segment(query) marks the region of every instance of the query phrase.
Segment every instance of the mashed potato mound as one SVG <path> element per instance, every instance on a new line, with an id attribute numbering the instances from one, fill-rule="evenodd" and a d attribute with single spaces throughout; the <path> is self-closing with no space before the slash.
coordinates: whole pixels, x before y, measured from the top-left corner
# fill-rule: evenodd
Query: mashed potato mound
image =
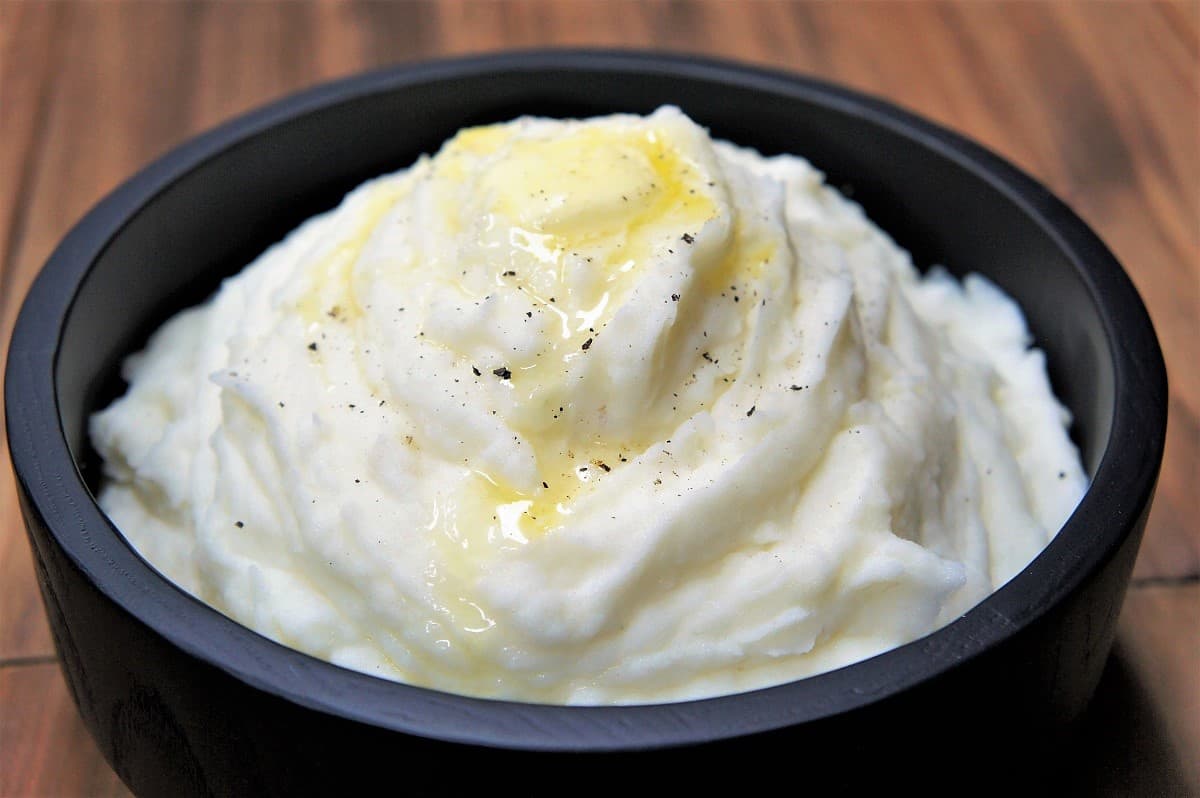
<path id="1" fill-rule="evenodd" d="M 1044 547 L 1076 505 L 1087 482 L 1018 307 L 983 278 L 918 273 L 907 255 L 799 156 L 768 157 L 715 140 L 675 108 L 645 116 L 620 115 L 577 121 L 530 118 L 461 132 L 432 157 L 358 187 L 335 209 L 304 224 L 224 285 L 208 303 L 175 316 L 125 368 L 129 393 L 92 418 L 91 435 L 107 466 L 101 504 L 133 546 L 170 579 L 228 616 L 285 645 L 369 674 L 458 693 L 552 703 L 654 703 L 744 691 L 839 667 L 912 640 L 954 619 L 1018 572 Z"/>

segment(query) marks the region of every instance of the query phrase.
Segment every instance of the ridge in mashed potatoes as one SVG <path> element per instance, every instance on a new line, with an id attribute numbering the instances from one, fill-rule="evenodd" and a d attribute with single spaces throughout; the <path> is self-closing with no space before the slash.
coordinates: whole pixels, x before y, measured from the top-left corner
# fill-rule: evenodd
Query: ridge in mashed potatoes
<path id="1" fill-rule="evenodd" d="M 284 644 L 367 673 L 460 693 L 556 703 L 619 703 L 678 700 L 756 688 L 835 668 L 917 638 L 959 615 L 1028 564 L 1064 522 L 1084 490 L 1086 478 L 1016 304 L 981 277 L 919 276 L 907 255 L 798 156 L 766 157 L 712 138 L 675 108 L 644 117 L 620 115 L 577 121 L 530 118 L 464 131 L 409 169 L 368 182 L 263 254 L 205 304 L 172 318 L 126 366 L 129 393 L 93 417 L 90 431 L 107 469 L 101 504 L 135 548 L 180 586 L 242 623 Z"/>

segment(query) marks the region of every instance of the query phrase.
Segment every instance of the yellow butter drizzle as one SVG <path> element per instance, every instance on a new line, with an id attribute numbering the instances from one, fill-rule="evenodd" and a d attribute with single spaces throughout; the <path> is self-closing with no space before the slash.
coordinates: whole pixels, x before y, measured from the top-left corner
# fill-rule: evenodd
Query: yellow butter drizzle
<path id="1" fill-rule="evenodd" d="M 449 161 L 442 174 L 460 177 L 463 161 L 502 153 L 478 181 L 486 212 L 503 221 L 509 233 L 503 257 L 491 262 L 496 286 L 519 286 L 542 311 L 556 315 L 559 334 L 547 342 L 538 359 L 512 368 L 511 387 L 518 395 L 518 411 L 510 421 L 525 443 L 532 445 L 543 482 L 530 491 L 508 484 L 493 475 L 478 473 L 468 494 L 461 497 L 460 514 L 473 516 L 460 543 L 470 549 L 473 537 L 485 535 L 491 545 L 521 545 L 569 521 L 573 503 L 587 486 L 645 451 L 655 440 L 578 440 L 571 427 L 570 363 L 603 336 L 604 326 L 641 279 L 648 262 L 687 250 L 706 222 L 721 213 L 722 205 L 707 169 L 685 153 L 666 131 L 645 126 L 620 128 L 587 126 L 554 138 L 508 141 L 505 127 L 482 128 L 459 135 L 438 157 Z M 775 253 L 774 242 L 747 242 L 736 224 L 725 254 L 695 289 L 714 296 L 734 281 L 754 275 Z M 569 270 L 594 269 L 595 280 L 571 280 Z"/>
<path id="2" fill-rule="evenodd" d="M 364 248 L 382 219 L 410 189 L 408 180 L 383 180 L 369 187 L 364 202 L 363 210 L 353 217 L 353 227 L 331 250 L 311 265 L 305 274 L 306 286 L 296 303 L 296 310 L 308 326 L 325 322 L 332 318 L 341 321 L 359 318 L 363 310 L 355 297 L 353 286 L 354 269 Z"/>

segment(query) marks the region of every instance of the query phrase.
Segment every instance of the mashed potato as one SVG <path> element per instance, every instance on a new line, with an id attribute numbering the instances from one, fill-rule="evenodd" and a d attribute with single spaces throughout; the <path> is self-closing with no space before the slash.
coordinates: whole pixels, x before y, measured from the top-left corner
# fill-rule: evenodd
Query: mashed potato
<path id="1" fill-rule="evenodd" d="M 743 691 L 838 667 L 912 640 L 955 618 L 1019 571 L 1046 545 L 1080 498 L 1086 481 L 1036 350 L 1015 304 L 982 278 L 920 277 L 907 255 L 798 156 L 767 157 L 712 139 L 677 109 L 568 122 L 530 118 L 461 132 L 433 157 L 357 188 L 338 208 L 306 223 L 225 284 L 212 301 L 172 318 L 126 366 L 129 393 L 92 419 L 92 437 L 107 466 L 101 504 L 135 548 L 170 579 L 234 619 L 282 643 L 353 669 L 454 692 L 553 703 L 650 703 Z"/>

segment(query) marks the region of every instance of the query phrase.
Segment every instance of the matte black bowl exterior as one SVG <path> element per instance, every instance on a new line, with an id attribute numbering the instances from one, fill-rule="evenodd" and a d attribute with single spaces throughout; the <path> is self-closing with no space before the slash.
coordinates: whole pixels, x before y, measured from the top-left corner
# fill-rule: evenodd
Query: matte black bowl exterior
<path id="1" fill-rule="evenodd" d="M 400 67 L 327 85 L 284 100 L 205 134 L 158 160 L 103 201 L 69 233 L 36 280 L 16 325 L 6 377 L 8 437 L 41 588 L 68 685 L 89 729 L 119 776 L 140 795 L 344 795 L 382 786 L 409 794 L 509 787 L 520 793 L 558 793 L 582 787 L 699 789 L 724 775 L 751 790 L 778 775 L 797 788 L 870 783 L 973 790 L 1004 775 L 1037 779 L 1036 761 L 1070 726 L 1094 690 L 1110 647 L 1161 459 L 1166 415 L 1166 377 L 1155 335 L 1136 291 L 1108 251 L 1076 216 L 1038 184 L 978 146 L 877 100 L 799 77 L 688 57 L 608 52 L 540 52 L 497 55 Z M 204 297 L 274 240 L 367 177 L 405 166 L 463 126 L 526 114 L 583 115 L 617 111 L 648 112 L 663 103 L 677 104 L 718 136 L 770 152 L 802 153 L 822 169 L 921 262 L 984 272 L 1020 302 L 1048 359 L 1055 388 L 1073 412 L 1092 487 L 1057 539 L 1014 580 L 953 624 L 895 651 L 830 673 L 753 693 L 675 704 L 628 707 L 560 707 L 479 700 L 396 684 L 342 669 L 280 646 L 225 618 L 170 584 L 129 549 L 92 499 L 98 467 L 86 439 L 86 417 L 118 392 L 117 366 L 166 316 Z"/>

